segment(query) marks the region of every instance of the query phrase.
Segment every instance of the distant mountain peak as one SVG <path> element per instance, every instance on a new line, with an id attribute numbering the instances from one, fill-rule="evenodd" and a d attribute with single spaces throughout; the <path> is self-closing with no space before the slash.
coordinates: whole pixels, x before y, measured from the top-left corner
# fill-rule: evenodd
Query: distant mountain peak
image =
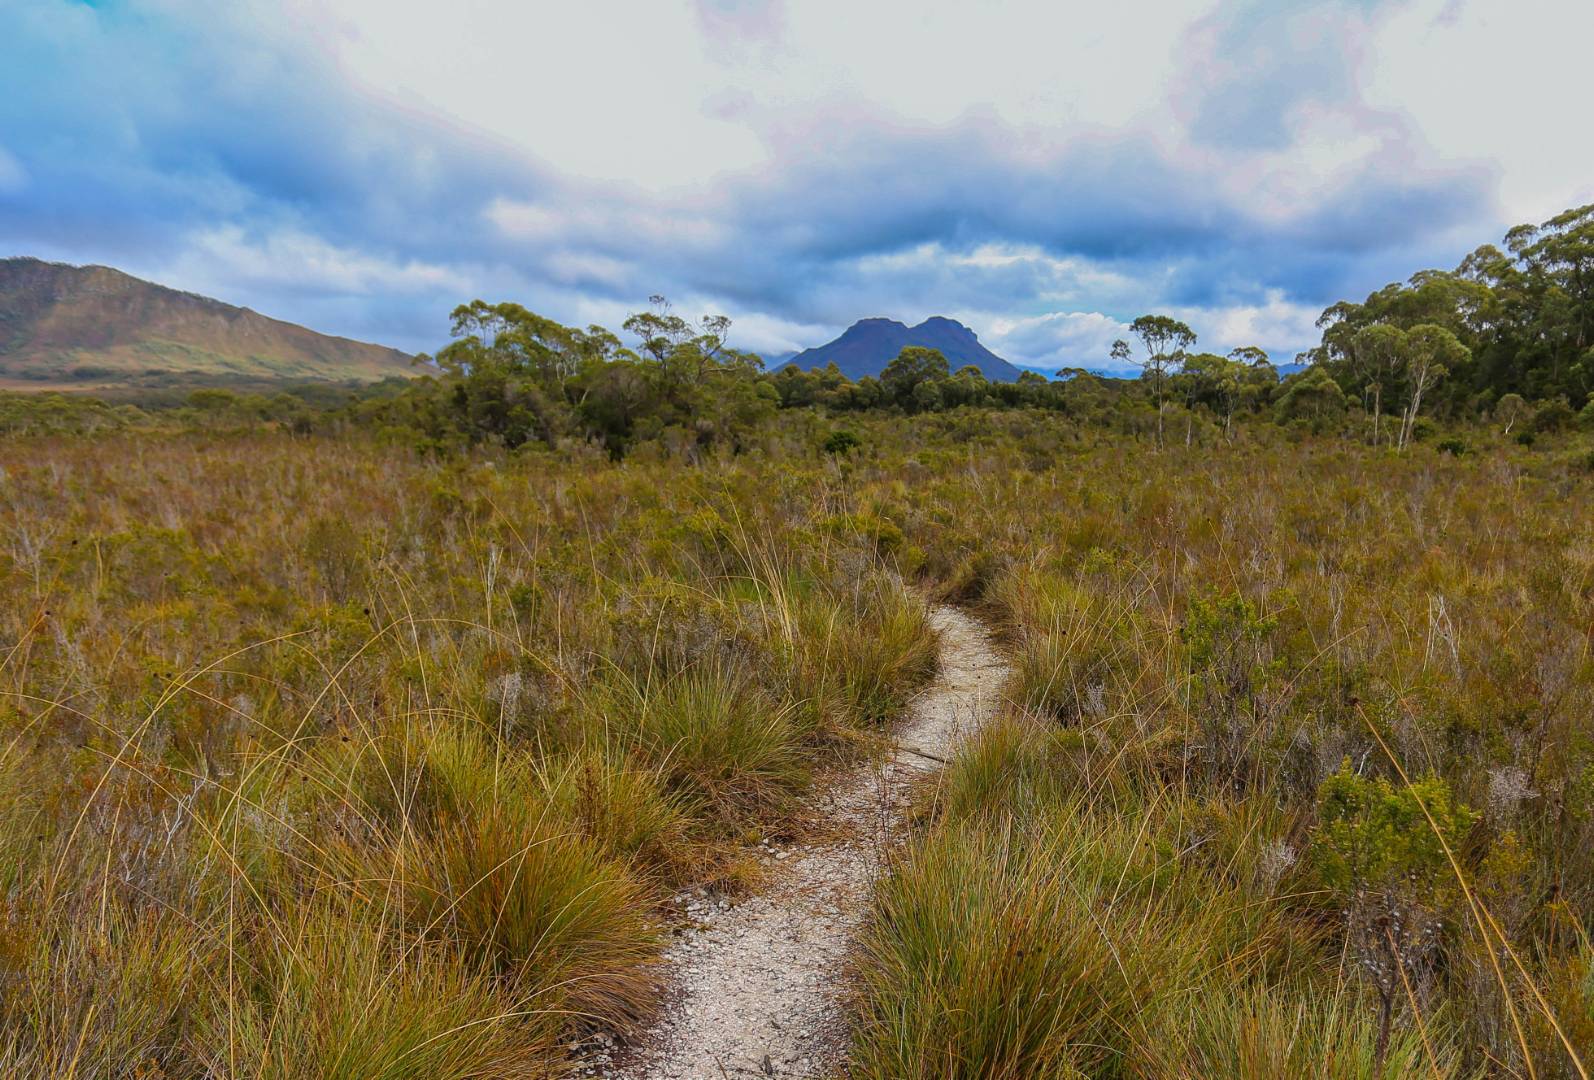
<path id="1" fill-rule="evenodd" d="M 912 328 L 886 316 L 859 319 L 833 341 L 797 354 L 788 363 L 810 370 L 834 363 L 843 374 L 854 381 L 866 376 L 877 376 L 906 346 L 918 346 L 936 349 L 946 355 L 951 371 L 973 364 L 991 381 L 1016 381 L 1021 373 L 1019 369 L 982 345 L 974 331 L 956 320 L 943 316 L 931 316 Z"/>

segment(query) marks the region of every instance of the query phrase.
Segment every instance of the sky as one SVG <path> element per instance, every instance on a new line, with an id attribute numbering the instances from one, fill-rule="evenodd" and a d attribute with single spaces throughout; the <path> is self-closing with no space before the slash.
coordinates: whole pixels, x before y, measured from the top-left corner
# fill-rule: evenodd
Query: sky
<path id="1" fill-rule="evenodd" d="M 1107 368 L 1109 343 L 1144 312 L 1182 317 L 1213 352 L 1257 343 L 1283 362 L 1315 342 L 1321 309 L 1429 267 L 1449 267 L 1511 226 L 1594 200 L 1594 140 L 1586 139 L 1586 43 L 1594 37 L 1594 4 L 1583 0 L 1124 0 L 1080 4 L 1066 0 L 632 0 L 451 0 L 0 0 L 0 253 L 106 265 L 330 332 L 426 352 L 446 344 L 450 308 L 469 299 L 512 300 L 569 325 L 618 324 L 660 293 L 682 314 L 731 315 L 733 345 L 772 356 L 823 343 L 859 317 L 957 317 L 1006 358 L 1032 366 Z"/>

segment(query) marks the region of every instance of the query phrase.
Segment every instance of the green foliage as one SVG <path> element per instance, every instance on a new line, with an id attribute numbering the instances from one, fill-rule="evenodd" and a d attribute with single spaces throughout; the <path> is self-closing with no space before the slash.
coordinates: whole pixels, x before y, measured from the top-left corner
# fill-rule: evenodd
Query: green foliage
<path id="1" fill-rule="evenodd" d="M 1273 639 L 1278 627 L 1278 619 L 1263 615 L 1256 604 L 1237 594 L 1191 597 L 1181 635 L 1189 654 L 1190 700 L 1199 735 L 1194 755 L 1211 781 L 1243 786 L 1256 781 L 1287 691 L 1276 684 L 1285 661 L 1273 655 Z"/>
<path id="2" fill-rule="evenodd" d="M 906 346 L 883 370 L 880 377 L 882 387 L 891 400 L 909 411 L 927 411 L 938 407 L 941 401 L 938 386 L 949 375 L 949 365 L 945 356 L 937 350 L 918 346 Z"/>
<path id="3" fill-rule="evenodd" d="M 1450 377 L 1438 403 L 1442 411 L 1456 412 L 1483 391 L 1508 408 L 1495 412 L 1506 435 L 1520 418 L 1520 401 L 1565 398 L 1581 402 L 1594 385 L 1588 354 L 1594 339 L 1594 205 L 1571 209 L 1539 225 L 1520 225 L 1507 232 L 1505 251 L 1487 244 L 1466 257 L 1454 271 L 1421 271 L 1402 284 L 1390 284 L 1359 303 L 1341 302 L 1327 309 L 1319 323 L 1325 332 L 1313 358 L 1330 364 L 1347 393 L 1360 393 L 1364 386 L 1380 386 L 1383 402 L 1409 402 L 1424 360 L 1400 356 L 1400 349 L 1370 349 L 1367 331 L 1382 325 L 1398 332 L 1428 327 L 1415 350 L 1447 369 Z M 1437 341 L 1444 356 L 1435 356 L 1428 347 Z M 1437 336 L 1440 329 L 1452 337 L 1455 347 Z"/>
<path id="4" fill-rule="evenodd" d="M 1276 399 L 1275 415 L 1281 423 L 1306 421 L 1320 428 L 1342 416 L 1346 406 L 1346 395 L 1326 369 L 1314 366 L 1285 380 Z"/>
<path id="5" fill-rule="evenodd" d="M 1403 883 L 1432 883 L 1448 870 L 1447 846 L 1453 850 L 1477 816 L 1454 800 L 1447 782 L 1432 776 L 1405 786 L 1396 786 L 1386 779 L 1358 776 L 1345 761 L 1337 773 L 1325 780 L 1319 792 L 1319 826 L 1314 838 L 1314 853 L 1324 882 L 1341 892 L 1370 887 L 1390 887 Z"/>
<path id="6" fill-rule="evenodd" d="M 1552 434 L 1559 433 L 1569 428 L 1574 424 L 1576 416 L 1563 396 L 1540 404 L 1528 421 L 1528 429 L 1536 434 Z"/>
<path id="7" fill-rule="evenodd" d="M 779 392 L 756 378 L 762 366 L 756 357 L 726 347 L 730 319 L 708 315 L 696 327 L 671 312 L 663 297 L 653 297 L 653 309 L 630 316 L 623 327 L 639 340 L 640 353 L 624 348 L 615 335 L 596 325 L 583 330 L 563 326 L 513 303 L 488 304 L 479 300 L 455 308 L 452 324 L 455 339 L 436 355 L 441 378 L 417 380 L 395 399 L 370 403 L 363 411 L 368 420 L 400 430 L 415 429 L 427 448 L 445 449 L 456 444 L 490 443 L 512 449 L 534 443 L 554 450 L 571 440 L 593 440 L 617 458 L 642 441 L 667 441 L 688 455 L 716 445 L 732 447 L 777 405 Z"/>
<path id="8" fill-rule="evenodd" d="M 828 454 L 840 456 L 849 454 L 853 450 L 862 445 L 862 440 L 854 432 L 844 429 L 839 429 L 829 434 L 822 445 L 823 451 Z"/>
<path id="9" fill-rule="evenodd" d="M 1233 350 L 1228 358 L 1206 353 L 1185 356 L 1180 369 L 1171 381 L 1174 389 L 1188 407 L 1204 409 L 1223 419 L 1226 428 L 1237 411 L 1256 411 L 1270 402 L 1278 384 L 1278 376 L 1265 351 L 1255 347 L 1244 347 Z"/>
<path id="10" fill-rule="evenodd" d="M 126 428 L 145 419 L 140 411 L 130 406 L 118 408 L 86 395 L 55 393 L 25 393 L 0 390 L 0 435 L 74 434 L 83 435 Z"/>

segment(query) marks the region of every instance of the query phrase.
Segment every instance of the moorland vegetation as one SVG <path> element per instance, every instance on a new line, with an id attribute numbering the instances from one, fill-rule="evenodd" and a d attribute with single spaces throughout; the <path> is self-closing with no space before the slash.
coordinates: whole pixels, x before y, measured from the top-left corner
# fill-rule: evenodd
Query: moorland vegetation
<path id="1" fill-rule="evenodd" d="M 936 668 L 927 598 L 962 603 L 992 625 L 1014 663 L 1002 713 L 926 787 L 858 945 L 850 1073 L 858 1077 L 1579 1077 L 1594 1059 L 1594 475 L 1588 419 L 1588 212 L 1515 237 L 1505 254 L 1329 311 L 1316 364 L 1282 381 L 1256 353 L 1204 358 L 1173 320 L 1142 320 L 1129 354 L 1153 377 L 984 383 L 906 351 L 871 387 L 818 373 L 762 373 L 716 320 L 691 324 L 656 306 L 615 334 L 572 330 L 507 305 L 467 304 L 436 376 L 347 397 L 204 395 L 174 411 L 44 395 L 0 403 L 0 1070 L 38 1077 L 521 1077 L 569 1073 L 573 1041 L 642 1030 L 663 992 L 657 962 L 680 889 L 757 890 L 757 841 L 804 834 L 804 802 L 834 767 L 880 752 L 891 723 Z"/>

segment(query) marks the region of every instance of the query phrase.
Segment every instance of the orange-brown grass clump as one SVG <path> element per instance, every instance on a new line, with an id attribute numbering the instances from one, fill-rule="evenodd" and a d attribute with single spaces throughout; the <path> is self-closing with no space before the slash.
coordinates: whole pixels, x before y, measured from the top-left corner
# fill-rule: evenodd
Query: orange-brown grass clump
<path id="1" fill-rule="evenodd" d="M 657 959 L 674 889 L 747 879 L 746 840 L 801 827 L 801 799 L 829 764 L 863 752 L 934 668 L 935 642 L 902 560 L 865 529 L 835 523 L 867 508 L 818 454 L 788 466 L 763 453 L 691 469 L 659 456 L 628 461 L 489 452 L 437 462 L 354 437 L 299 439 L 271 432 L 147 432 L 0 442 L 0 855 L 0 1074 L 35 1077 L 471 1078 L 557 1076 L 570 1070 L 569 1044 L 597 1031 L 624 1035 L 647 1021 L 661 990 Z"/>

